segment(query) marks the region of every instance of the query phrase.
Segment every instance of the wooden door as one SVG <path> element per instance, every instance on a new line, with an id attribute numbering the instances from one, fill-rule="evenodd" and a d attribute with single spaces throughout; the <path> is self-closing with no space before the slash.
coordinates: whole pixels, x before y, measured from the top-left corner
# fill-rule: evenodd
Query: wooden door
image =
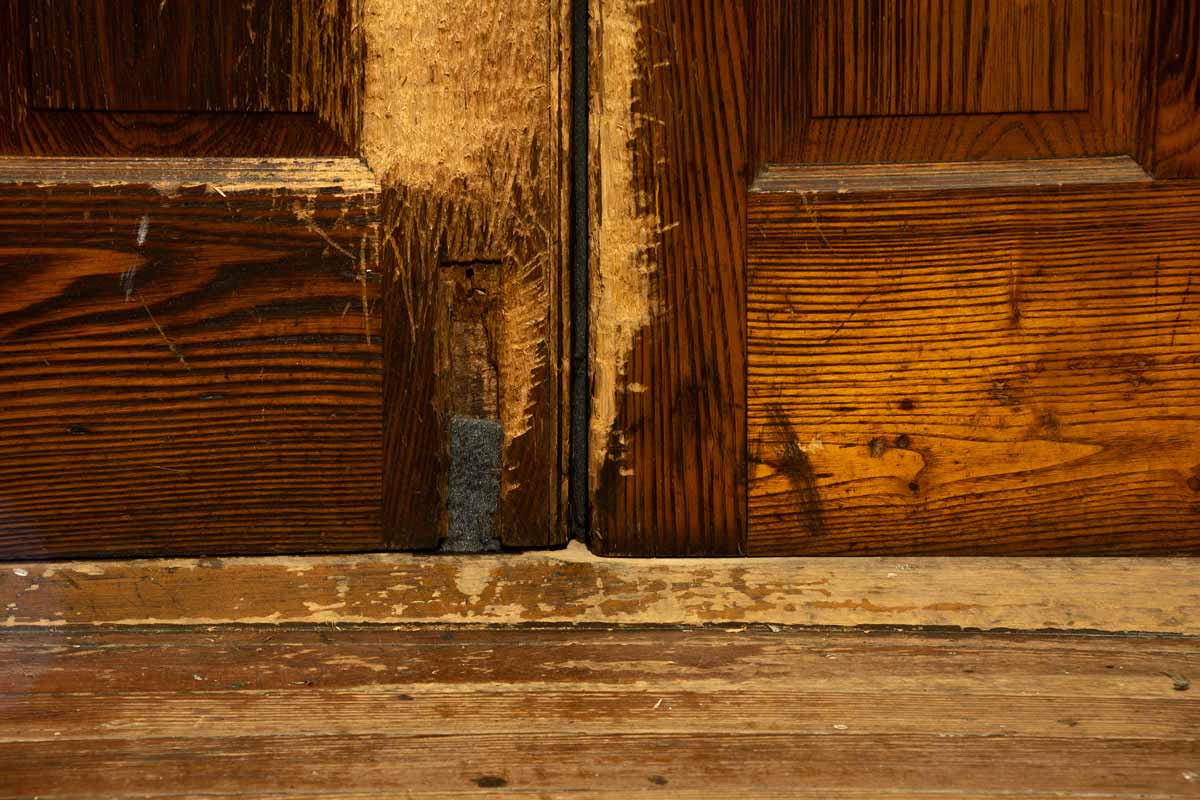
<path id="1" fill-rule="evenodd" d="M 560 120 L 557 2 L 497 2 L 504 18 L 526 24 L 521 36 L 475 19 L 471 2 L 417 8 L 401 0 L 88 0 L 13 0 L 0 16 L 0 557 L 125 556 L 432 548 L 448 537 L 464 546 L 560 542 L 558 312 Z M 468 121 L 487 126 L 487 136 L 460 136 L 453 152 L 441 143 Z M 504 57 L 491 88 L 473 85 L 481 63 L 495 63 Z"/>
<path id="2" fill-rule="evenodd" d="M 758 0 L 747 3 L 594 1 L 594 184 L 592 491 L 595 548 L 609 554 L 1182 553 L 1200 550 L 1200 330 L 1194 296 L 1200 282 L 1200 3 L 1169 0 Z"/>

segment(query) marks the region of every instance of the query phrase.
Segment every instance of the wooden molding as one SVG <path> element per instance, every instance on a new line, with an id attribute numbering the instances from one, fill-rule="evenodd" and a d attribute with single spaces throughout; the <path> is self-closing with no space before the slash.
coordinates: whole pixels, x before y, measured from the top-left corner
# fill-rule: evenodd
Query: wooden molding
<path id="1" fill-rule="evenodd" d="M 198 625 L 244 623 L 508 624 L 867 626 L 929 626 L 984 630 L 1052 630 L 1200 634 L 1200 589 L 1193 560 L 1153 558 L 866 558 L 697 560 L 601 559 L 576 543 L 561 551 L 463 558 L 403 555 L 289 557 L 105 562 L 13 563 L 0 566 L 0 618 L 6 626 L 51 625 Z"/>

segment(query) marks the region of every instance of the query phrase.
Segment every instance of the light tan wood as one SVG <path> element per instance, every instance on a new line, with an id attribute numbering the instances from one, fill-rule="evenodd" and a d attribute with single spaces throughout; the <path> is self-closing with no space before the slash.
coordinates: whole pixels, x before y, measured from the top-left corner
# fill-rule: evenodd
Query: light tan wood
<path id="1" fill-rule="evenodd" d="M 0 638 L 0 796 L 72 797 L 163 796 L 448 798 L 529 794 L 536 797 L 834 798 L 1195 797 L 1200 697 L 1177 682 L 1200 669 L 1200 651 L 1194 638 L 1113 636 L 848 632 L 755 629 L 583 630 L 310 626 L 34 631 Z"/>
<path id="2" fill-rule="evenodd" d="M 722 624 L 936 626 L 984 629 L 1133 631 L 1200 634 L 1200 589 L 1195 561 L 1184 559 L 788 558 L 727 561 L 630 559 L 608 560 L 590 556 L 580 544 L 566 550 L 462 559 L 397 555 L 5 564 L 0 567 L 0 619 L 6 625 L 283 623 L 287 622 L 462 623 Z"/>

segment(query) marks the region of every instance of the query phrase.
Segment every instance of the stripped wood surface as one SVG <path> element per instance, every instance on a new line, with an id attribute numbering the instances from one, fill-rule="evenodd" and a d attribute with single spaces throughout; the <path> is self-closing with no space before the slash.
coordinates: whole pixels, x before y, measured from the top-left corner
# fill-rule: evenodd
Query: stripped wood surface
<path id="1" fill-rule="evenodd" d="M 385 343 L 384 406 L 384 527 L 390 547 L 432 549 L 447 532 L 453 378 L 451 355 L 450 285 L 442 273 L 473 263 L 493 262 L 497 284 L 489 355 L 465 365 L 495 375 L 499 402 L 491 420 L 503 428 L 500 490 L 495 502 L 495 537 L 510 546 L 545 546 L 566 541 L 562 485 L 562 349 L 565 335 L 560 283 L 566 272 L 566 83 L 567 68 L 562 53 L 567 3 L 556 0 L 497 0 L 483 14 L 473 2 L 428 3 L 423 0 L 367 0 L 363 3 L 367 52 L 362 152 L 382 186 Z"/>
<path id="2" fill-rule="evenodd" d="M 677 797 L 1049 797 L 1195 797 L 1200 753 L 1200 698 L 1187 682 L 1200 671 L 1200 644 L 1195 638 L 1061 635 L 923 634 L 766 630 L 545 630 L 343 628 L 327 626 L 13 631 L 0 639 L 0 797 L 400 796 Z"/>
<path id="3" fill-rule="evenodd" d="M 590 474 L 593 543 L 598 552 L 614 555 L 742 555 L 745 530 L 744 332 L 744 246 L 746 149 L 743 56 L 747 47 L 746 17 L 742 4 L 713 0 L 691 3 L 593 0 L 592 133 L 591 357 L 592 383 Z"/>
<path id="4" fill-rule="evenodd" d="M 0 569 L 0 618 L 6 626 L 41 625 L 284 623 L 459 623 L 722 624 L 944 626 L 973 629 L 1140 631 L 1200 635 L 1200 587 L 1193 562 L 1186 559 L 1011 559 L 865 558 L 697 560 L 601 559 L 575 544 L 562 551 L 464 558 L 399 555 L 4 564 Z"/>

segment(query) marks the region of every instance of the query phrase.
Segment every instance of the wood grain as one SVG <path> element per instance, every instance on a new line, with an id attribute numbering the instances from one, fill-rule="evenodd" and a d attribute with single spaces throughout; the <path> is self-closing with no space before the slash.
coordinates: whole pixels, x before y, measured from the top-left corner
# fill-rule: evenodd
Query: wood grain
<path id="1" fill-rule="evenodd" d="M 1200 177 L 1200 5 L 1184 0 L 1159 0 L 1156 9 L 1154 80 L 1157 92 L 1152 145 L 1153 173 L 1160 178 Z"/>
<path id="2" fill-rule="evenodd" d="M 0 623 L 4 626 L 275 623 L 491 624 L 496 625 L 560 624 L 647 625 L 926 626 L 963 629 L 1140 632 L 1200 635 L 1200 591 L 1191 561 L 1142 557 L 1093 559 L 927 558 L 606 559 L 589 554 L 581 543 L 563 550 L 461 558 L 403 555 L 250 558 L 123 562 L 11 563 L 0 569 Z"/>
<path id="3" fill-rule="evenodd" d="M 171 163 L 136 160 L 100 163 L 66 160 L 4 164 L 0 208 L 0 556 L 34 557 L 347 550 L 379 546 L 380 348 L 376 261 L 378 201 L 372 177 L 357 160 Z"/>
<path id="4" fill-rule="evenodd" d="M 746 16 L 739 5 L 710 0 L 689 4 L 600 0 L 593 4 L 593 172 L 594 202 L 591 336 L 593 380 L 591 460 L 592 542 L 604 554 L 730 555 L 741 552 L 744 533 L 744 363 L 743 359 L 745 182 L 747 173 L 745 59 L 747 44 Z"/>
<path id="5" fill-rule="evenodd" d="M 864 163 L 1003 160 L 1141 154 L 1148 100 L 1144 72 L 1150 50 L 1151 0 L 1102 0 L 1079 4 L 1080 12 L 1065 3 L 1023 4 L 1043 15 L 1062 8 L 1062 25 L 1071 27 L 1070 41 L 1081 44 L 1061 54 L 1045 40 L 1027 74 L 1034 75 L 1034 64 L 1062 64 L 1068 75 L 1073 74 L 1065 59 L 1085 61 L 1085 111 L 986 113 L 982 98 L 964 106 L 981 109 L 978 113 L 929 113 L 942 104 L 954 110 L 967 87 L 981 91 L 990 84 L 974 75 L 968 80 L 943 67 L 918 68 L 920 49 L 908 50 L 904 40 L 889 45 L 908 67 L 894 100 L 875 101 L 878 110 L 894 107 L 894 113 L 922 111 L 915 115 L 818 117 L 821 111 L 837 110 L 827 98 L 824 109 L 811 98 L 828 74 L 837 92 L 850 85 L 838 51 L 819 44 L 824 24 L 808 4 L 758 0 L 749 8 L 755 48 L 750 57 L 752 83 L 759 95 L 753 124 L 760 154 L 758 164 Z M 968 30 L 957 11 L 969 9 L 973 27 L 982 12 L 961 0 L 913 0 L 904 3 L 863 1 L 859 4 L 836 3 L 835 31 L 857 11 L 861 38 L 871 31 L 918 29 L 930 18 L 940 21 L 929 37 L 954 36 L 956 53 L 982 32 L 975 26 Z M 987 18 L 1015 17 L 1018 13 L 992 2 Z M 1074 13 L 1084 13 L 1086 34 L 1074 27 Z M 1074 106 L 1077 89 L 1064 93 L 1062 103 Z M 1004 71 L 1021 70 L 1022 66 L 1004 63 L 996 68 Z M 870 86 L 882 91 L 889 85 L 872 79 Z M 1063 85 L 1076 86 L 1077 78 L 1068 78 Z M 930 41 L 918 47 L 936 50 Z M 917 7 L 934 17 L 918 15 Z"/>
<path id="6" fill-rule="evenodd" d="M 751 499 L 750 551 L 755 554 L 842 553 L 1194 553 L 1200 551 L 1195 393 L 1200 384 L 1193 300 L 1200 193 L 1192 183 L 1137 184 L 851 194 L 795 191 L 752 195 L 749 260 Z"/>
<path id="7" fill-rule="evenodd" d="M 1089 103 L 1089 62 L 1086 3 L 1082 0 L 1034 3 L 1023 0 L 996 0 L 988 4 L 967 0 L 851 0 L 821 0 L 812 6 L 814 80 L 810 85 L 813 117 L 862 117 L 934 114 L 995 114 L 1000 113 L 1086 111 Z"/>
<path id="8" fill-rule="evenodd" d="M 0 10 L 0 155 L 102 157 L 203 157 L 355 155 L 362 121 L 363 33 L 355 0 L 298 0 L 294 3 L 240 4 L 227 0 L 187 4 L 89 2 L 63 8 L 43 0 L 13 0 Z"/>
<path id="9" fill-rule="evenodd" d="M 246 4 L 236 0 L 210 0 L 188 3 L 161 3 L 157 0 L 99 0 L 63 5 L 52 0 L 29 0 L 30 106 L 38 109 L 133 111 L 316 111 L 291 104 L 293 75 L 290 70 L 294 42 L 290 2 L 269 0 Z"/>
<path id="10" fill-rule="evenodd" d="M 0 639 L 0 754 L 5 796 L 284 796 L 386 793 L 435 797 L 527 792 L 548 797 L 686 796 L 690 797 L 928 797 L 948 791 L 963 797 L 1185 797 L 1194 794 L 1198 700 L 1172 680 L 1200 668 L 1195 639 L 1106 637 L 702 630 L 545 630 L 322 628 L 285 626 L 266 628 L 27 631 Z"/>
<path id="11" fill-rule="evenodd" d="M 443 279 L 447 268 L 488 261 L 496 268 L 493 342 L 498 398 L 496 417 L 505 432 L 497 532 L 505 546 L 546 546 L 567 539 L 561 499 L 561 353 L 566 332 L 560 304 L 567 243 L 563 189 L 566 165 L 565 69 L 560 52 L 565 4 L 556 0 L 502 0 L 481 15 L 476 2 L 426 3 L 413 0 L 367 0 L 365 14 L 368 45 L 363 152 L 383 186 L 385 350 L 385 530 L 392 546 L 419 549 L 435 548 L 447 525 L 450 416 L 455 380 L 451 369 L 452 289 Z"/>

